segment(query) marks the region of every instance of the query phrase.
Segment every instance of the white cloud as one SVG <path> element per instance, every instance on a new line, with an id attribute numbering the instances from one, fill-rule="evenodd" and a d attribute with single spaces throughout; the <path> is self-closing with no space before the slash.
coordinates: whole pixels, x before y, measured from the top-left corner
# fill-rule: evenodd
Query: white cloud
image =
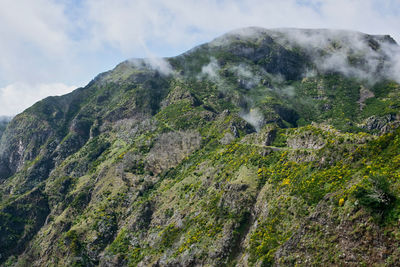
<path id="1" fill-rule="evenodd" d="M 210 62 L 202 67 L 201 73 L 198 78 L 200 79 L 203 77 L 207 77 L 211 80 L 215 82 L 218 82 L 220 79 L 219 72 L 220 68 L 217 61 L 214 57 L 210 57 Z"/>
<path id="2" fill-rule="evenodd" d="M 281 27 L 322 28 L 320 27 L 352 29 L 373 33 L 390 33 L 400 38 L 400 31 L 397 26 L 400 22 L 400 16 L 388 13 L 393 5 L 384 5 L 389 0 L 309 0 L 307 4 L 299 4 L 299 0 L 249 0 L 245 1 L 211 0 L 200 1 L 190 0 L 171 0 L 167 1 L 153 0 L 121 1 L 103 0 L 86 0 L 87 18 L 91 25 L 91 35 L 96 44 L 105 43 L 119 48 L 125 51 L 132 51 L 146 47 L 154 42 L 160 42 L 172 46 L 190 46 L 200 41 L 204 41 L 230 30 L 247 26 L 257 26 L 270 28 Z M 376 5 L 383 6 L 381 13 L 377 10 Z M 400 8 L 400 4 L 396 5 Z"/>
<path id="3" fill-rule="evenodd" d="M 253 72 L 253 70 L 248 66 L 244 64 L 239 64 L 239 65 L 231 67 L 230 69 L 239 79 L 239 83 L 240 81 L 241 85 L 248 89 L 250 89 L 256 86 L 261 82 L 259 81 L 263 78 L 257 73 Z M 264 71 L 260 68 L 259 70 L 258 68 L 258 72 L 265 74 Z"/>
<path id="4" fill-rule="evenodd" d="M 323 71 L 337 71 L 345 75 L 362 79 L 367 80 L 372 83 L 376 82 L 376 74 L 380 68 L 385 67 L 382 73 L 386 78 L 393 79 L 400 82 L 400 69 L 399 65 L 400 53 L 400 47 L 389 42 L 379 41 L 381 49 L 375 51 L 366 40 L 365 35 L 358 32 L 343 30 L 320 30 L 306 31 L 295 29 L 281 29 L 278 31 L 286 33 L 283 38 L 274 32 L 276 40 L 284 45 L 299 45 L 310 52 L 309 54 L 314 55 L 313 60 L 318 70 Z M 355 60 L 362 59 L 362 64 L 356 65 L 349 63 L 349 56 Z M 324 49 L 326 54 L 323 57 L 314 52 L 318 49 Z M 383 65 L 382 58 L 387 58 Z M 306 77 L 311 73 L 305 73 Z"/>
<path id="5" fill-rule="evenodd" d="M 264 117 L 262 113 L 256 108 L 252 108 L 247 112 L 242 111 L 239 115 L 241 116 L 241 118 L 248 122 L 251 125 L 257 130 L 255 131 L 259 131 L 263 124 Z"/>
<path id="6" fill-rule="evenodd" d="M 33 86 L 21 82 L 17 82 L 9 85 L 0 89 L 0 114 L 5 115 L 12 116 L 17 114 L 29 107 L 36 102 L 48 96 L 60 95 L 65 94 L 70 92 L 77 87 L 75 86 L 68 86 L 64 84 L 60 83 L 48 84 L 37 84 Z"/>
<path id="7" fill-rule="evenodd" d="M 168 61 L 163 58 L 151 57 L 143 59 L 130 59 L 129 62 L 139 68 L 143 68 L 144 67 L 152 69 L 157 71 L 164 75 L 170 75 L 174 73 L 174 71 L 172 67 L 169 63 Z"/>
<path id="8" fill-rule="evenodd" d="M 36 1 L 24 0 L 15 1 L 11 0 L 0 0 L 0 30 L 1 34 L 0 51 L 0 80 L 14 81 L 22 78 L 27 81 L 34 81 L 39 77 L 43 79 L 52 75 L 57 68 L 53 68 L 58 64 L 66 64 L 68 56 L 65 54 L 71 44 L 71 40 L 67 33 L 68 25 L 68 21 L 64 16 L 62 6 L 51 0 L 38 0 Z"/>
<path id="9" fill-rule="evenodd" d="M 390 60 L 390 66 L 387 70 L 386 68 L 387 73 L 386 73 L 389 78 L 393 79 L 399 83 L 400 83 L 400 47 L 392 46 L 388 46 L 384 47 L 385 50 L 389 56 Z"/>

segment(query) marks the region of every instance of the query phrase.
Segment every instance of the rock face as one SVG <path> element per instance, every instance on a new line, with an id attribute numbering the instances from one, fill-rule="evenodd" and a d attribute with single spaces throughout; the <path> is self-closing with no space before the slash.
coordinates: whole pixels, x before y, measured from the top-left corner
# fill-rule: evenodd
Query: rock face
<path id="1" fill-rule="evenodd" d="M 246 28 L 229 33 L 178 56 L 165 59 L 134 59 L 123 62 L 110 71 L 100 74 L 86 86 L 64 96 L 44 99 L 6 123 L 0 124 L 0 266 L 246 266 L 377 265 L 398 266 L 400 262 L 399 246 L 400 150 L 400 87 L 393 73 L 398 46 L 390 36 L 374 36 L 350 31 Z"/>
<path id="2" fill-rule="evenodd" d="M 305 131 L 303 132 L 299 132 L 295 134 L 287 139 L 287 146 L 293 149 L 319 149 L 323 147 L 326 143 L 326 141 L 322 138 L 316 134 L 310 131 Z"/>
<path id="3" fill-rule="evenodd" d="M 381 116 L 374 116 L 376 115 L 367 118 L 364 122 L 362 126 L 362 128 L 364 128 L 370 131 L 375 130 L 381 131 L 383 129 L 390 123 L 398 120 L 395 115 L 391 114 L 387 114 L 389 115 Z"/>
<path id="4" fill-rule="evenodd" d="M 190 155 L 200 147 L 201 143 L 201 135 L 198 133 L 193 131 L 183 132 L 171 132 L 160 135 L 156 141 L 154 145 L 150 150 L 147 156 L 146 161 L 146 168 L 155 174 L 159 174 L 163 171 L 167 170 L 178 165 L 182 160 Z"/>
<path id="5" fill-rule="evenodd" d="M 360 96 L 359 100 L 360 110 L 362 110 L 365 106 L 365 102 L 366 100 L 374 97 L 375 96 L 373 92 L 364 87 L 361 87 L 360 90 Z"/>

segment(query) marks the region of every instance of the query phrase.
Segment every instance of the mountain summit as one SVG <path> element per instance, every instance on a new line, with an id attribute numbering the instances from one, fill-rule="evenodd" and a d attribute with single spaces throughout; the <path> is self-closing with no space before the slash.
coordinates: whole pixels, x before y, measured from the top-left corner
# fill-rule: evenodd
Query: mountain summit
<path id="1" fill-rule="evenodd" d="M 175 57 L 126 60 L 110 71 L 100 74 L 87 85 L 63 96 L 46 98 L 14 117 L 0 133 L 0 264 L 7 266 L 222 266 L 399 265 L 400 169 L 400 48 L 390 36 L 329 29 L 265 29 L 252 27 L 233 31 Z"/>

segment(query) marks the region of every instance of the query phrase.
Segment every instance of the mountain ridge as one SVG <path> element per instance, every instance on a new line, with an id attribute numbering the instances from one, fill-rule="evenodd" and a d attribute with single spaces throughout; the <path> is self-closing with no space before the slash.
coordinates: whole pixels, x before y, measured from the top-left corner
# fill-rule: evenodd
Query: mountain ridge
<path id="1" fill-rule="evenodd" d="M 112 70 L 99 74 L 88 85 L 63 96 L 46 98 L 15 117 L 7 126 L 0 142 L 0 263 L 5 266 L 126 266 L 253 266 L 386 264 L 390 266 L 400 262 L 396 223 L 400 214 L 399 193 L 400 111 L 400 90 L 397 59 L 399 47 L 392 38 L 337 30 L 317 30 L 244 28 L 224 35 L 175 57 L 126 60 Z"/>

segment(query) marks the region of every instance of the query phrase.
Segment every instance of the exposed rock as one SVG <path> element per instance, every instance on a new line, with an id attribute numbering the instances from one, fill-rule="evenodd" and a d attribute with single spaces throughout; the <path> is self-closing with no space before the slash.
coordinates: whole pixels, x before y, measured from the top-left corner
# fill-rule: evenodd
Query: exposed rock
<path id="1" fill-rule="evenodd" d="M 186 90 L 180 86 L 178 86 L 173 89 L 165 99 L 161 103 L 161 107 L 164 108 L 172 104 L 182 100 L 187 100 L 189 101 L 191 105 L 197 106 L 201 104 L 201 102 L 187 90 Z"/>
<path id="2" fill-rule="evenodd" d="M 157 140 L 146 158 L 146 169 L 147 169 L 155 174 L 159 174 L 163 171 L 175 166 L 180 163 L 183 159 L 199 148 L 201 143 L 201 136 L 198 132 L 194 131 L 190 131 L 182 132 L 169 132 L 161 135 Z"/>
<path id="3" fill-rule="evenodd" d="M 223 138 L 220 139 L 220 143 L 224 145 L 227 145 L 231 143 L 235 138 L 235 137 L 232 133 L 228 132 L 224 134 Z"/>
<path id="4" fill-rule="evenodd" d="M 396 116 L 391 114 L 387 114 L 389 115 L 381 116 L 375 116 L 375 115 L 368 118 L 361 124 L 361 127 L 365 129 L 370 131 L 375 130 L 381 131 L 388 123 L 393 122 L 396 118 Z"/>
<path id="5" fill-rule="evenodd" d="M 358 102 L 361 110 L 365 107 L 365 102 L 367 99 L 375 97 L 374 93 L 368 89 L 363 86 L 361 86 L 360 91 L 360 97 Z"/>
<path id="6" fill-rule="evenodd" d="M 292 148 L 295 149 L 319 149 L 323 147 L 326 143 L 325 139 L 324 141 L 320 136 L 315 135 L 311 132 L 305 132 L 295 136 L 292 136 L 287 139 L 287 145 Z"/>
<path id="7" fill-rule="evenodd" d="M 400 127 L 400 122 L 397 117 L 396 121 L 391 122 L 385 125 L 381 130 L 380 134 L 384 134 L 388 133 L 393 132 L 398 128 Z"/>

